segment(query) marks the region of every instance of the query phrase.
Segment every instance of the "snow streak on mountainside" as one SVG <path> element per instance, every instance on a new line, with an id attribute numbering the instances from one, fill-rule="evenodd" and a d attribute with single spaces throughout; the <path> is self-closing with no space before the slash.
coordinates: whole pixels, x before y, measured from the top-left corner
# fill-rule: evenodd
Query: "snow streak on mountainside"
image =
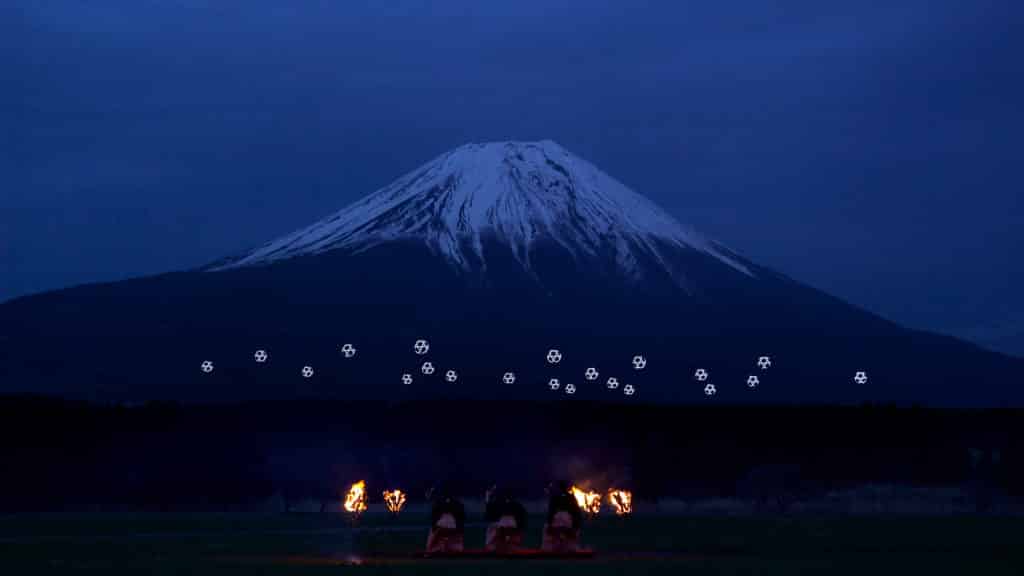
<path id="1" fill-rule="evenodd" d="M 542 240 L 559 244 L 579 261 L 612 257 L 623 276 L 635 279 L 642 275 L 639 263 L 653 261 L 669 269 L 663 250 L 676 248 L 700 251 L 745 274 L 753 274 L 731 251 L 687 228 L 641 196 L 552 141 L 530 143 L 510 142 L 464 145 L 437 158 L 360 201 L 308 227 L 295 232 L 218 266 L 214 270 L 267 264 L 284 259 L 336 250 L 354 253 L 394 240 L 419 240 L 454 265 L 467 270 L 475 265 L 486 267 L 482 240 L 494 240 L 509 247 L 517 261 L 530 270 L 530 247 Z"/>

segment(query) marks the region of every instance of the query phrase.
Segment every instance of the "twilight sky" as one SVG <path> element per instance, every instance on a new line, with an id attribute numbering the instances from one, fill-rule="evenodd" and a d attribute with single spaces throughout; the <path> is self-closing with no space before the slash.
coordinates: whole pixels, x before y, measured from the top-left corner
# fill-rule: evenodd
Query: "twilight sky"
<path id="1" fill-rule="evenodd" d="M 580 0 L 295 2 L 182 0 L 105 2 L 16 0 L 0 8 L 0 299 L 79 283 L 117 279 L 195 266 L 291 231 L 351 202 L 448 149 L 469 141 L 554 139 L 704 232 L 752 259 L 904 324 L 987 341 L 1024 354 L 1024 191 L 1022 176 L 1024 4 L 1014 1 L 925 0 L 649 2 Z"/>

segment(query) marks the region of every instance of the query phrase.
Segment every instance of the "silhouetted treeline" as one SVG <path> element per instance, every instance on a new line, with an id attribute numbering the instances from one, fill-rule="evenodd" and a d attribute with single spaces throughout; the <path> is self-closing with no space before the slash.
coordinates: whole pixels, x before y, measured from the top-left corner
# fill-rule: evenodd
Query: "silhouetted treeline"
<path id="1" fill-rule="evenodd" d="M 0 433 L 3 463 L 0 479 L 0 510 L 70 510 L 94 506 L 157 509 L 202 508 L 243 509 L 274 499 L 334 499 L 354 480 L 366 478 L 373 488 L 402 487 L 418 498 L 431 483 L 444 479 L 466 494 L 477 494 L 496 479 L 523 496 L 540 497 L 547 482 L 557 477 L 606 488 L 613 485 L 630 487 L 645 497 L 763 496 L 765 492 L 799 496 L 877 482 L 923 485 L 968 485 L 983 481 L 1010 493 L 1024 488 L 1024 410 L 956 411 L 875 406 L 847 407 L 629 406 L 585 403 L 447 402 L 303 402 L 220 405 L 149 404 L 133 407 L 95 405 L 40 398 L 0 398 Z"/>

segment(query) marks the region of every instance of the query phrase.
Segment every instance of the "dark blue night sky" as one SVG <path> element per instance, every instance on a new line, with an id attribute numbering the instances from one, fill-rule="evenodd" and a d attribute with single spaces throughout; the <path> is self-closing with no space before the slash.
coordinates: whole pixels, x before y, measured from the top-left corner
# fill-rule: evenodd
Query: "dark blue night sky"
<path id="1" fill-rule="evenodd" d="M 213 2 L 203 1 L 47 2 L 17 1 L 0 10 L 0 167 L 0 299 L 77 283 L 115 279 L 195 266 L 291 231 L 355 200 L 448 149 L 469 141 L 554 139 L 691 224 L 754 260 L 905 324 L 986 340 L 998 340 L 1024 354 L 1024 188 L 1022 178 L 1024 3 L 1009 1 L 894 1 L 532 2 Z"/>

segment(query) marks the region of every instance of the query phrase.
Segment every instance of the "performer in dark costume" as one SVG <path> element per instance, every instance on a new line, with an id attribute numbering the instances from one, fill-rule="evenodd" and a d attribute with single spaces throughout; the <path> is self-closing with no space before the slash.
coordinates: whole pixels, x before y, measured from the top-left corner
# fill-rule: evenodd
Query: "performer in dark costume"
<path id="1" fill-rule="evenodd" d="M 527 525 L 527 513 L 523 505 L 517 501 L 506 491 L 495 485 L 488 489 L 485 495 L 485 520 L 488 524 L 485 542 L 485 550 L 496 552 L 507 552 L 519 549 L 522 545 L 522 537 Z"/>
<path id="2" fill-rule="evenodd" d="M 549 501 L 546 522 L 543 529 L 542 542 L 542 550 L 550 552 L 574 552 L 579 550 L 582 512 L 575 498 L 571 492 L 571 487 L 569 483 L 562 481 L 551 484 L 548 489 Z"/>
<path id="3" fill-rule="evenodd" d="M 463 503 L 454 496 L 448 486 L 444 484 L 439 484 L 427 492 L 428 499 L 433 499 L 431 514 L 431 527 L 428 537 L 426 549 L 427 553 L 460 552 L 464 550 L 464 536 L 465 512 Z"/>

